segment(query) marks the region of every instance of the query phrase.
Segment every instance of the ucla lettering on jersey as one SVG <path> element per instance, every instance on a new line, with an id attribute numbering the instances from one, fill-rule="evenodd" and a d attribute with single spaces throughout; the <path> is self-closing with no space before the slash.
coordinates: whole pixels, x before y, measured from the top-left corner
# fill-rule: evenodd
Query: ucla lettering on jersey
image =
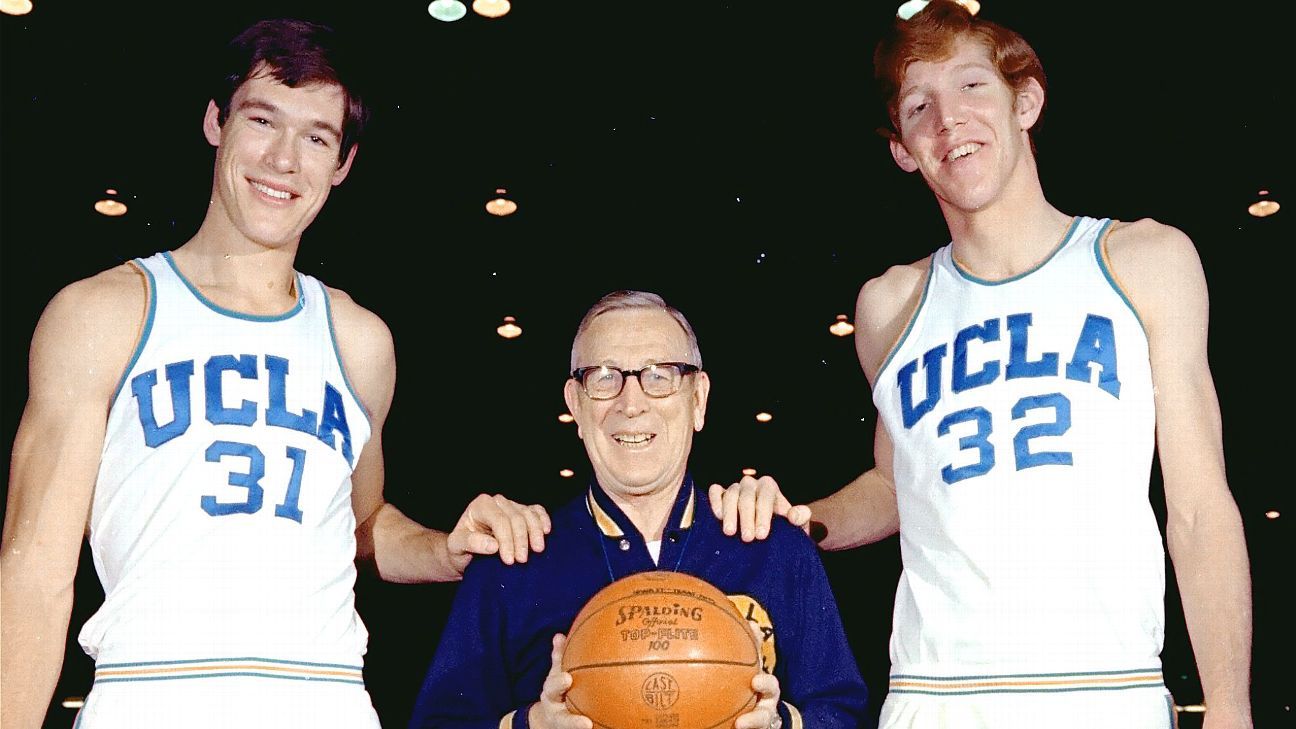
<path id="1" fill-rule="evenodd" d="M 903 571 L 897 593 L 891 650 L 894 674 L 938 680 L 941 675 L 1079 675 L 1092 671 L 1158 671 L 1163 628 L 1164 560 L 1160 534 L 1147 497 L 1155 426 L 1147 339 L 1137 315 L 1116 282 L 1105 259 L 1104 236 L 1112 221 L 1077 218 L 1049 257 L 1032 270 L 1005 281 L 983 281 L 959 267 L 949 245 L 934 254 L 919 307 L 877 376 L 873 400 L 895 446 L 893 465 L 900 512 Z"/>
<path id="2" fill-rule="evenodd" d="M 260 674 L 304 680 L 357 680 L 368 635 L 354 608 L 355 519 L 351 504 L 351 472 L 371 433 L 368 417 L 345 377 L 334 339 L 327 291 L 317 279 L 297 274 L 297 306 L 279 316 L 249 316 L 226 310 L 207 299 L 182 275 L 168 252 L 134 262 L 148 281 L 149 301 L 144 333 L 111 404 L 104 449 L 92 506 L 90 540 L 97 570 L 106 592 L 105 603 L 79 634 L 84 649 L 118 681 L 222 675 L 252 661 Z"/>

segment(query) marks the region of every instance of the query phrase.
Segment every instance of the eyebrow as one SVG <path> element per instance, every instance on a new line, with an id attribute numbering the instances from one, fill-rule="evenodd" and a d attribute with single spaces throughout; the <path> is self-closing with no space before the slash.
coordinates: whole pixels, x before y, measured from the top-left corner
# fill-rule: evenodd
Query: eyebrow
<path id="1" fill-rule="evenodd" d="M 952 72 L 957 73 L 969 70 L 978 70 L 996 73 L 996 69 L 989 63 L 982 61 L 969 61 L 953 68 Z M 897 95 L 897 100 L 902 100 L 922 88 L 922 84 L 913 86 L 903 87 Z"/>
<path id="2" fill-rule="evenodd" d="M 281 113 L 281 109 L 272 103 L 262 100 L 253 98 L 249 98 L 241 101 L 236 108 L 236 111 L 242 111 L 248 109 L 258 109 L 273 114 Z M 331 134 L 337 139 L 341 139 L 341 130 L 331 124 L 315 119 L 310 122 L 310 128 L 327 132 Z"/>

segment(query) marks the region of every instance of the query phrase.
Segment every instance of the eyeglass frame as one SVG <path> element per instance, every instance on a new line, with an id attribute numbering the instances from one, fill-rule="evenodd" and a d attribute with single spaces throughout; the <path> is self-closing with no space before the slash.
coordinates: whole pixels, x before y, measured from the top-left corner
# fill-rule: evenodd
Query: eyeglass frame
<path id="1" fill-rule="evenodd" d="M 678 392 L 686 376 L 703 371 L 700 366 L 685 362 L 658 362 L 649 364 L 637 370 L 628 370 L 606 365 L 593 365 L 578 368 L 572 371 L 569 378 L 577 382 L 586 396 L 595 401 L 604 402 L 615 399 L 621 395 L 629 379 L 632 375 L 638 382 L 645 396 L 655 399 L 664 399 L 672 396 Z M 644 371 L 661 366 L 673 366 L 680 370 L 680 384 L 669 393 L 662 395 L 651 395 L 644 389 L 640 375 Z M 592 370 L 601 369 L 606 369 L 620 373 L 622 380 L 620 389 L 614 394 L 605 398 L 597 398 L 591 395 L 584 382 L 584 374 Z"/>

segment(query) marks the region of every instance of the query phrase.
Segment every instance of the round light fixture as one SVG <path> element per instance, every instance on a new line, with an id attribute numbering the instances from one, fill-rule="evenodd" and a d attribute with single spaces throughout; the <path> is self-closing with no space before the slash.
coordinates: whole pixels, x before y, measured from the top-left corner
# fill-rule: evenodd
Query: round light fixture
<path id="1" fill-rule="evenodd" d="M 445 22 L 451 22 L 456 21 L 464 17 L 467 11 L 466 6 L 459 0 L 433 0 L 427 7 L 428 13 L 435 19 Z"/>
<path id="2" fill-rule="evenodd" d="M 742 475 L 754 477 L 757 473 L 756 469 L 752 468 L 745 468 L 741 470 Z"/>
<path id="3" fill-rule="evenodd" d="M 33 8 L 33 3 L 29 0 L 0 0 L 0 13 L 12 15 L 23 15 L 28 14 Z"/>
<path id="4" fill-rule="evenodd" d="M 574 417 L 569 413 L 561 413 L 558 417 L 559 422 L 564 423 L 570 423 L 574 422 Z"/>
<path id="5" fill-rule="evenodd" d="M 772 414 L 763 411 L 759 412 L 755 415 L 755 419 L 759 422 L 764 423 L 770 422 L 773 418 Z"/>
<path id="6" fill-rule="evenodd" d="M 496 18 L 501 17 L 509 12 L 511 8 L 511 3 L 507 0 L 474 0 L 472 5 L 474 12 L 488 18 Z"/>
<path id="7" fill-rule="evenodd" d="M 841 337 L 848 336 L 854 332 L 854 326 L 847 319 L 845 314 L 837 315 L 836 320 L 829 328 L 830 332 L 835 335 Z"/>
<path id="8" fill-rule="evenodd" d="M 505 316 L 503 324 L 497 327 L 497 333 L 502 337 L 508 339 L 516 338 L 522 333 L 522 329 L 517 325 L 514 317 L 510 316 Z"/>
<path id="9" fill-rule="evenodd" d="M 1280 204 L 1275 201 L 1267 199 L 1263 199 L 1251 204 L 1248 208 L 1248 212 L 1253 216 L 1260 218 L 1267 217 L 1274 214 L 1280 210 Z"/>
<path id="10" fill-rule="evenodd" d="M 564 478 L 570 478 L 574 476 L 574 471 L 570 469 L 564 468 L 559 471 L 559 475 Z"/>
<path id="11" fill-rule="evenodd" d="M 489 201 L 485 207 L 488 213 L 501 217 L 509 215 L 515 212 L 518 207 L 516 203 L 503 197 L 506 192 L 505 188 L 497 188 L 495 192 L 498 197 Z"/>

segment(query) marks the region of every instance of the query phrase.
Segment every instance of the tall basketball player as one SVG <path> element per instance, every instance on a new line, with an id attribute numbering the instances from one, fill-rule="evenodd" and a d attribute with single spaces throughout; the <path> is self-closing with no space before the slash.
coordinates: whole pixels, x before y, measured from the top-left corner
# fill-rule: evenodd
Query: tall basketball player
<path id="1" fill-rule="evenodd" d="M 1205 695 L 1207 728 L 1249 727 L 1250 592 L 1248 563 L 1239 514 L 1226 483 L 1219 408 L 1207 358 L 1207 289 L 1195 246 L 1181 231 L 1147 219 L 1131 223 L 1061 213 L 1044 198 L 1030 136 L 1045 103 L 1044 74 L 1036 54 L 1019 34 L 972 16 L 954 0 L 934 0 L 878 44 L 874 65 L 892 122 L 891 152 L 902 170 L 921 173 L 944 215 L 953 241 L 926 259 L 892 268 L 864 285 L 858 297 L 856 346 L 879 413 L 874 468 L 826 499 L 792 508 L 770 480 L 748 479 L 710 495 L 728 533 L 763 538 L 772 511 L 804 526 L 812 514 L 827 530 L 821 546 L 840 550 L 900 534 L 903 569 L 895 600 L 889 692 L 882 711 L 882 727 L 1172 727 L 1174 708 L 1161 676 L 1164 584 L 1162 539 L 1147 496 L 1153 448 L 1158 448 L 1168 507 L 1167 536 Z"/>
<path id="2" fill-rule="evenodd" d="M 341 292 L 293 270 L 302 233 L 350 170 L 368 111 L 337 55 L 330 29 L 290 19 L 260 22 L 233 39 L 201 128 L 216 151 L 210 206 L 197 234 L 177 249 L 127 263 L 68 286 L 48 304 L 30 348 L 30 394 L 15 441 L 3 549 L 3 727 L 20 729 L 39 727 L 61 667 L 81 538 L 86 528 L 107 599 L 80 633 L 80 643 L 96 662 L 95 682 L 78 722 L 85 729 L 120 727 L 375 727 L 379 724 L 361 677 L 367 633 L 353 605 L 356 554 L 374 558 L 381 577 L 398 582 L 457 580 L 473 553 L 497 553 L 509 564 L 542 547 L 549 520 L 543 510 L 484 495 L 474 500 L 450 534 L 423 528 L 383 501 L 382 427 L 394 393 L 395 364 L 392 337 L 381 319 Z"/>

